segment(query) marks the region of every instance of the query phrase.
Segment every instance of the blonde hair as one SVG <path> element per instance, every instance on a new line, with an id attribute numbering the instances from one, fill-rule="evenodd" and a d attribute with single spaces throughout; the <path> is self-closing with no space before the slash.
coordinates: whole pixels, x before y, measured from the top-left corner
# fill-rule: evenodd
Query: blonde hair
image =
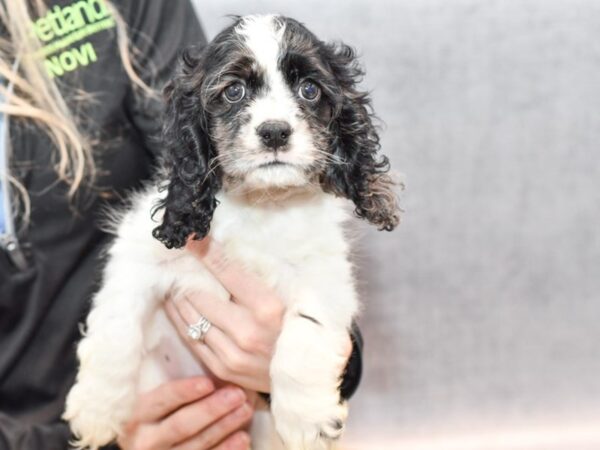
<path id="1" fill-rule="evenodd" d="M 83 132 L 78 119 L 69 108 L 55 81 L 48 73 L 40 51 L 42 47 L 40 40 L 32 30 L 32 16 L 41 17 L 47 9 L 44 0 L 10 0 L 0 2 L 0 20 L 8 32 L 8 38 L 0 37 L 0 76 L 8 82 L 0 84 L 0 93 L 6 100 L 0 104 L 0 110 L 9 116 L 32 120 L 47 132 L 54 144 L 56 154 L 55 161 L 55 169 L 59 179 L 69 186 L 68 195 L 70 200 L 84 184 L 92 186 L 96 175 L 96 168 L 92 152 L 92 139 Z M 141 79 L 134 68 L 135 63 L 129 43 L 125 22 L 111 3 L 105 0 L 105 4 L 109 9 L 116 24 L 118 47 L 123 66 L 133 85 L 140 91 L 150 96 L 156 96 L 155 92 Z M 5 174 L 13 185 L 23 205 L 23 211 L 26 221 L 29 214 L 29 197 L 23 185 L 10 174 Z M 12 84 L 15 92 L 9 93 L 7 86 Z M 12 70 L 16 60 L 19 70 Z"/>

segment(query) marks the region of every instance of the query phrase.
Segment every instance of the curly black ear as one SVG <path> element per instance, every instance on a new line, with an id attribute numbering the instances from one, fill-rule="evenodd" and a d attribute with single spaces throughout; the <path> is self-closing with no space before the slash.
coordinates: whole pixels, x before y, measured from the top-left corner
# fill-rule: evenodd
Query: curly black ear
<path id="1" fill-rule="evenodd" d="M 153 230 L 153 236 L 164 244 L 168 248 L 181 248 L 192 234 L 195 239 L 201 239 L 208 234 L 213 214 L 218 202 L 215 197 L 221 185 L 221 178 L 217 170 L 211 168 L 211 162 L 215 156 L 208 132 L 208 119 L 201 97 L 201 88 L 204 76 L 201 67 L 202 55 L 193 56 L 194 49 L 188 49 L 183 52 L 177 74 L 165 87 L 164 94 L 166 104 L 163 131 L 164 143 L 166 147 L 165 164 L 167 171 L 167 181 L 160 189 L 167 190 L 166 196 L 157 204 L 153 214 L 164 208 L 161 224 Z"/>
<path id="2" fill-rule="evenodd" d="M 380 230 L 392 231 L 400 221 L 400 210 L 396 195 L 393 189 L 395 184 L 389 175 L 389 162 L 387 157 L 378 154 L 381 146 L 379 136 L 373 124 L 374 116 L 368 94 L 358 90 L 357 86 L 364 74 L 357 60 L 354 50 L 345 44 L 333 44 L 325 46 L 326 58 L 329 62 L 331 70 L 341 89 L 339 103 L 335 108 L 335 115 L 331 125 L 333 129 L 332 150 L 335 162 L 330 163 L 321 181 L 325 190 L 350 199 L 355 203 L 355 215 L 375 224 Z"/>

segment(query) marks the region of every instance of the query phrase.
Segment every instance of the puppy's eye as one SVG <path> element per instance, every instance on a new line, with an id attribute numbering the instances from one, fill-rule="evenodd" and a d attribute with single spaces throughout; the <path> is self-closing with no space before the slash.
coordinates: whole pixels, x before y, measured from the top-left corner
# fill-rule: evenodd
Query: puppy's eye
<path id="1" fill-rule="evenodd" d="M 239 82 L 236 82 L 229 86 L 224 90 L 224 96 L 226 100 L 230 103 L 236 103 L 240 101 L 244 98 L 245 94 L 245 88 L 243 84 Z"/>
<path id="2" fill-rule="evenodd" d="M 308 101 L 315 101 L 319 96 L 321 91 L 317 84 L 310 80 L 305 80 L 300 84 L 299 89 L 299 96 L 304 99 Z"/>

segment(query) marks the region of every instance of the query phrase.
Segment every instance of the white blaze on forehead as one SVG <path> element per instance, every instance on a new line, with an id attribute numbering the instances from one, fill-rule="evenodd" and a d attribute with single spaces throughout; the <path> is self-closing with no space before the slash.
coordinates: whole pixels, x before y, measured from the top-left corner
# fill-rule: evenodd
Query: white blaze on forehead
<path id="1" fill-rule="evenodd" d="M 287 84 L 279 67 L 279 61 L 284 43 L 285 24 L 277 15 L 253 15 L 244 17 L 241 22 L 236 28 L 236 32 L 243 36 L 244 45 L 248 48 L 265 78 L 266 88 L 266 93 L 255 99 L 251 107 L 251 126 L 256 127 L 265 121 L 274 120 L 280 120 L 287 121 L 294 129 L 298 120 L 297 116 L 298 108 L 293 94 Z"/>
<path id="2" fill-rule="evenodd" d="M 282 52 L 286 52 L 285 31 L 285 23 L 279 15 L 254 15 L 244 17 L 235 30 L 241 38 L 243 44 L 257 65 L 257 69 L 265 84 L 251 100 L 247 106 L 246 110 L 250 119 L 248 123 L 242 126 L 239 136 L 239 142 L 242 153 L 235 161 L 235 171 L 244 174 L 245 182 L 254 187 L 277 186 L 298 186 L 306 184 L 306 176 L 302 169 L 295 167 L 271 167 L 254 170 L 262 164 L 273 160 L 273 151 L 265 149 L 256 129 L 266 121 L 285 121 L 293 128 L 288 143 L 288 148 L 276 156 L 279 161 L 306 167 L 314 162 L 315 147 L 312 133 L 301 113 L 296 95 L 287 83 L 279 65 Z"/>
<path id="3" fill-rule="evenodd" d="M 255 59 L 260 66 L 269 73 L 277 70 L 277 64 L 280 53 L 280 48 L 285 30 L 285 26 L 278 16 L 272 15 L 253 15 L 249 16 L 245 16 L 236 28 L 237 33 L 243 36 L 245 44 L 253 54 Z"/>

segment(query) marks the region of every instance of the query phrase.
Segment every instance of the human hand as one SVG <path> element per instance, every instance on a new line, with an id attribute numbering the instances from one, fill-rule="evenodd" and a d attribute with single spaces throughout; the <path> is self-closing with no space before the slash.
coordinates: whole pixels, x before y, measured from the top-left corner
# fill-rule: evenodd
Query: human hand
<path id="1" fill-rule="evenodd" d="M 124 430 L 117 443 L 124 450 L 249 450 L 250 439 L 248 433 L 241 430 L 250 422 L 253 412 L 242 389 L 234 386 L 226 386 L 217 390 L 209 377 L 194 377 L 167 382 L 152 391 L 139 395 L 131 420 L 125 425 Z"/>
<path id="2" fill-rule="evenodd" d="M 226 259 L 220 245 L 210 238 L 206 238 L 201 241 L 189 241 L 186 249 L 194 253 L 232 296 L 232 301 L 225 302 L 209 294 L 200 292 L 190 296 L 170 299 L 166 302 L 165 310 L 181 336 L 193 353 L 197 355 L 218 378 L 257 392 L 270 392 L 269 368 L 276 341 L 281 331 L 284 311 L 284 306 L 277 294 L 255 275 L 248 272 L 240 264 Z M 187 335 L 188 324 L 196 323 L 201 314 L 213 324 L 202 342 L 191 341 Z"/>

